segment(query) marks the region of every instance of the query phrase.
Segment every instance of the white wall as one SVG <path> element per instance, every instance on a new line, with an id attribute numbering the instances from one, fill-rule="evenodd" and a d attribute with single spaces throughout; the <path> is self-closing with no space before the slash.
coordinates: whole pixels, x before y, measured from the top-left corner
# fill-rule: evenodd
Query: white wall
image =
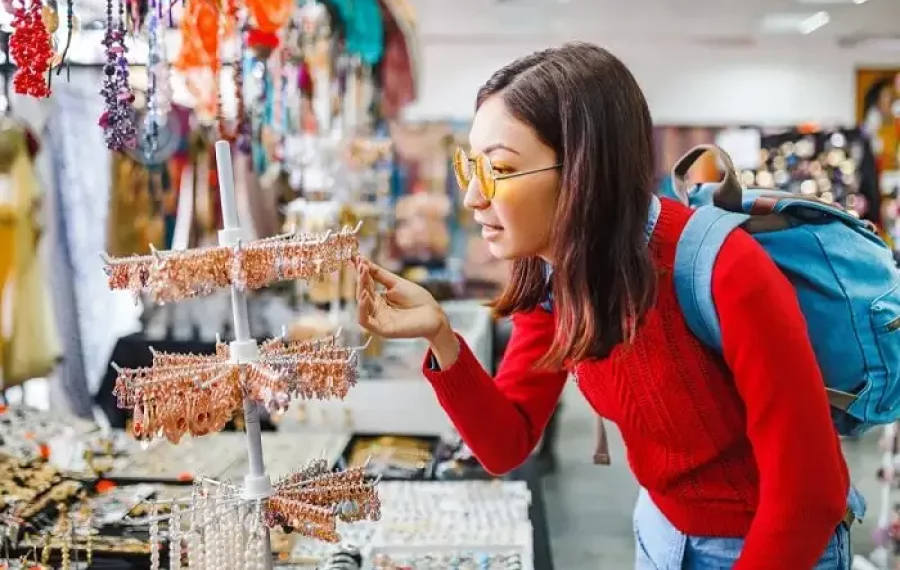
<path id="1" fill-rule="evenodd" d="M 780 45 L 773 41 L 764 48 L 705 48 L 674 43 L 638 46 L 626 42 L 606 46 L 627 63 L 644 89 L 656 122 L 661 124 L 699 125 L 748 124 L 767 126 L 781 126 L 814 120 L 825 125 L 852 124 L 855 120 L 855 70 L 857 66 L 900 66 L 900 52 L 860 53 L 834 48 L 799 50 L 797 45 Z M 419 100 L 407 113 L 408 119 L 465 119 L 471 117 L 475 92 L 482 82 L 495 70 L 515 58 L 548 45 L 535 42 L 466 44 L 425 37 L 422 44 L 422 86 Z"/>

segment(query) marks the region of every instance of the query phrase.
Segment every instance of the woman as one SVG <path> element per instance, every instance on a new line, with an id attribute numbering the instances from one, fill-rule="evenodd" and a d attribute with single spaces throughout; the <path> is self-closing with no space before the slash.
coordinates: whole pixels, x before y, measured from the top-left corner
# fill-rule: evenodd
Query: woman
<path id="1" fill-rule="evenodd" d="M 492 306 L 498 315 L 512 315 L 515 330 L 498 374 L 492 379 L 479 365 L 466 343 L 452 332 L 445 313 L 425 290 L 362 259 L 359 263 L 359 322 L 371 332 L 387 337 L 422 337 L 431 343 L 423 371 L 461 435 L 487 470 L 500 475 L 521 464 L 535 447 L 571 371 L 595 412 L 618 423 L 629 452 L 629 463 L 642 488 L 634 515 L 638 569 L 850 569 L 848 501 L 859 507 L 831 420 L 823 384 L 792 286 L 749 234 L 735 231 L 719 253 L 713 276 L 713 293 L 722 328 L 723 357 L 707 349 L 688 331 L 676 299 L 672 278 L 675 246 L 691 211 L 678 203 L 653 196 L 653 147 L 650 112 L 636 80 L 619 60 L 598 47 L 578 42 L 525 57 L 498 71 L 479 91 L 470 138 L 472 153 L 458 155 L 458 173 L 466 201 L 496 257 L 514 260 L 508 285 Z"/>

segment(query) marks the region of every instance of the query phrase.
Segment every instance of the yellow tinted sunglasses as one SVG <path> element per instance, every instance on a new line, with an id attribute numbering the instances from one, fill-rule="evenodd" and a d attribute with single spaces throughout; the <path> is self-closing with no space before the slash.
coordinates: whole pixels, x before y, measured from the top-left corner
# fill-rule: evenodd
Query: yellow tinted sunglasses
<path id="1" fill-rule="evenodd" d="M 461 148 L 457 148 L 454 155 L 454 170 L 457 181 L 462 191 L 466 192 L 473 179 L 477 179 L 481 191 L 485 199 L 491 201 L 495 195 L 497 181 L 515 178 L 545 171 L 562 168 L 562 163 L 550 166 L 505 174 L 497 174 L 494 170 L 489 157 L 483 153 L 472 158 Z"/>

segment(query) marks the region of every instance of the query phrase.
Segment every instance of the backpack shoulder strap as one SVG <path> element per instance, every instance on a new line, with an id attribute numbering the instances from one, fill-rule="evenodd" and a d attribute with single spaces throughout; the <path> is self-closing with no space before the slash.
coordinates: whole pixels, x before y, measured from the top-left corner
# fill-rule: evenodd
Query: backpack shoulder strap
<path id="1" fill-rule="evenodd" d="M 674 279 L 676 295 L 684 317 L 690 330 L 707 346 L 721 352 L 722 348 L 720 326 L 712 295 L 712 274 L 717 256 L 724 242 L 730 233 L 750 218 L 747 214 L 734 213 L 712 206 L 702 206 L 695 211 L 686 225 L 677 245 L 674 269 Z"/>

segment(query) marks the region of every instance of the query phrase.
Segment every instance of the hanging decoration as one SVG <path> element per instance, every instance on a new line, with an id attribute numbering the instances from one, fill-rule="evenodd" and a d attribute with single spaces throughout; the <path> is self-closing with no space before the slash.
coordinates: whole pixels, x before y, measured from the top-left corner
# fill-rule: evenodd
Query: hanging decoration
<path id="1" fill-rule="evenodd" d="M 236 122 L 235 131 L 239 151 L 248 155 L 252 149 L 252 133 L 245 101 L 244 68 L 242 57 L 248 47 L 248 32 L 243 22 L 238 32 L 239 46 L 239 56 L 234 65 L 234 85 L 236 101 Z M 236 0 L 232 0 L 232 6 L 235 13 L 235 21 L 238 21 Z"/>
<path id="2" fill-rule="evenodd" d="M 14 82 L 15 93 L 40 98 L 47 98 L 51 93 L 52 68 L 58 68 L 57 75 L 62 71 L 62 64 L 67 61 L 68 53 L 77 23 L 74 13 L 74 0 L 67 0 L 66 21 L 66 42 L 61 52 L 59 48 L 59 42 L 55 36 L 59 29 L 60 17 L 57 2 L 43 3 L 39 0 L 33 0 L 29 3 L 23 0 L 17 8 L 14 1 L 9 3 L 13 13 L 13 31 L 10 41 L 10 56 L 17 66 Z"/>
<path id="3" fill-rule="evenodd" d="M 225 47 L 230 39 L 229 34 L 236 34 L 240 44 L 244 28 L 242 15 L 239 7 L 238 0 L 225 0 L 223 5 L 219 12 L 221 20 L 218 28 L 220 35 L 217 45 L 217 59 L 221 66 L 232 65 L 233 79 L 232 84 L 234 88 L 233 95 L 237 103 L 238 109 L 232 130 L 226 127 L 225 93 L 222 89 L 221 78 L 217 73 L 217 86 L 218 106 L 216 118 L 220 139 L 234 141 L 238 136 L 242 127 L 240 120 L 243 109 L 243 96 L 242 89 L 243 79 L 240 58 L 233 62 L 226 61 L 227 57 Z"/>
<path id="4" fill-rule="evenodd" d="M 389 117 L 414 94 L 415 76 L 415 70 L 392 64 L 389 81 L 384 76 L 388 53 L 396 60 L 396 50 L 389 49 L 399 23 L 404 44 L 400 48 L 414 64 L 411 17 L 396 7 L 405 5 L 401 0 L 197 0 L 107 0 L 107 27 L 103 42 L 106 56 L 102 93 L 107 107 L 98 120 L 109 148 L 154 156 L 170 110 L 171 97 L 165 32 L 178 25 L 181 38 L 179 52 L 171 67 L 182 73 L 201 125 L 218 125 L 218 134 L 244 152 L 254 152 L 254 167 L 265 170 L 265 162 L 280 163 L 288 137 L 370 130 L 371 125 L 358 124 L 357 118 L 387 109 Z M 66 64 L 76 25 L 73 0 L 67 0 L 65 16 L 59 0 L 5 0 L 13 13 L 14 30 L 10 40 L 10 56 L 18 65 L 14 80 L 15 92 L 43 99 L 50 96 L 52 71 Z M 138 121 L 129 77 L 126 35 L 149 42 L 147 113 Z M 227 109 L 228 129 L 223 128 L 226 111 L 221 98 L 231 99 L 230 87 L 221 85 L 222 69 L 233 65 L 234 106 Z M 387 105 L 372 105 L 373 97 L 391 100 Z M 64 38 L 54 38 L 65 23 Z M 265 147 L 263 155 L 253 145 Z M 277 61 L 268 61 L 277 52 Z"/>
<path id="5" fill-rule="evenodd" d="M 14 31 L 9 40 L 10 57 L 16 63 L 17 69 L 13 79 L 14 90 L 18 94 L 31 96 L 37 98 L 48 98 L 51 92 L 48 82 L 49 73 L 54 55 L 51 35 L 44 21 L 42 6 L 40 0 L 31 0 L 29 5 L 24 2 L 15 8 L 13 24 Z"/>
<path id="6" fill-rule="evenodd" d="M 254 28 L 250 27 L 247 33 L 247 46 L 257 58 L 263 60 L 267 59 L 272 52 L 280 46 L 280 39 L 276 33 L 266 33 Z"/>
<path id="7" fill-rule="evenodd" d="M 156 108 L 159 116 L 163 118 L 167 118 L 172 110 L 173 95 L 172 90 L 170 64 L 167 42 L 165 40 L 166 25 L 162 19 L 164 2 L 161 2 L 158 7 L 159 12 L 158 16 L 159 20 L 157 35 L 156 48 L 157 55 L 156 62 L 152 67 L 155 77 L 154 81 L 155 89 Z"/>
<path id="8" fill-rule="evenodd" d="M 288 22 L 294 9 L 294 4 L 293 0 L 245 0 L 245 5 L 248 11 L 251 22 L 254 28 L 265 33 L 276 33 L 284 27 Z"/>
<path id="9" fill-rule="evenodd" d="M 74 0 L 67 0 L 66 21 L 66 40 L 65 45 L 61 52 L 59 50 L 58 40 L 54 36 L 59 26 L 59 11 L 50 5 L 45 5 L 43 9 L 43 15 L 45 24 L 52 37 L 52 45 L 55 52 L 51 62 L 51 67 L 57 68 L 57 74 L 61 73 L 63 64 L 67 63 L 69 48 L 71 47 L 75 29 L 77 24 L 74 13 Z M 71 67 L 66 65 L 67 72 Z"/>
<path id="10" fill-rule="evenodd" d="M 106 49 L 106 62 L 103 69 L 104 81 L 101 93 L 105 100 L 106 107 L 98 122 L 103 129 L 107 146 L 113 150 L 133 150 L 137 144 L 135 117 L 133 105 L 135 98 L 129 83 L 128 61 L 126 56 L 124 12 L 123 0 L 118 1 L 118 20 L 114 19 L 112 0 L 107 0 L 107 26 L 103 43 Z"/>
<path id="11" fill-rule="evenodd" d="M 250 28 L 248 44 L 264 59 L 280 45 L 279 33 L 288 23 L 295 8 L 293 0 L 245 0 L 244 3 L 247 10 Z"/>
<path id="12" fill-rule="evenodd" d="M 187 89 L 196 102 L 195 109 L 202 122 L 209 123 L 215 120 L 219 113 L 219 73 L 221 66 L 221 45 L 225 39 L 231 37 L 235 31 L 236 22 L 223 16 L 223 12 L 228 13 L 228 7 L 211 1 L 186 2 L 180 24 L 180 34 L 182 41 L 180 52 L 174 67 L 184 74 Z"/>
<path id="13" fill-rule="evenodd" d="M 160 41 L 161 15 L 161 4 L 156 0 L 151 0 L 149 7 L 148 52 L 148 68 L 147 105 L 143 128 L 144 148 L 147 157 L 154 156 L 158 148 L 159 136 L 162 125 L 165 121 L 165 116 L 160 112 L 158 96 L 159 92 L 158 86 L 160 62 L 160 43 L 165 43 Z"/>

